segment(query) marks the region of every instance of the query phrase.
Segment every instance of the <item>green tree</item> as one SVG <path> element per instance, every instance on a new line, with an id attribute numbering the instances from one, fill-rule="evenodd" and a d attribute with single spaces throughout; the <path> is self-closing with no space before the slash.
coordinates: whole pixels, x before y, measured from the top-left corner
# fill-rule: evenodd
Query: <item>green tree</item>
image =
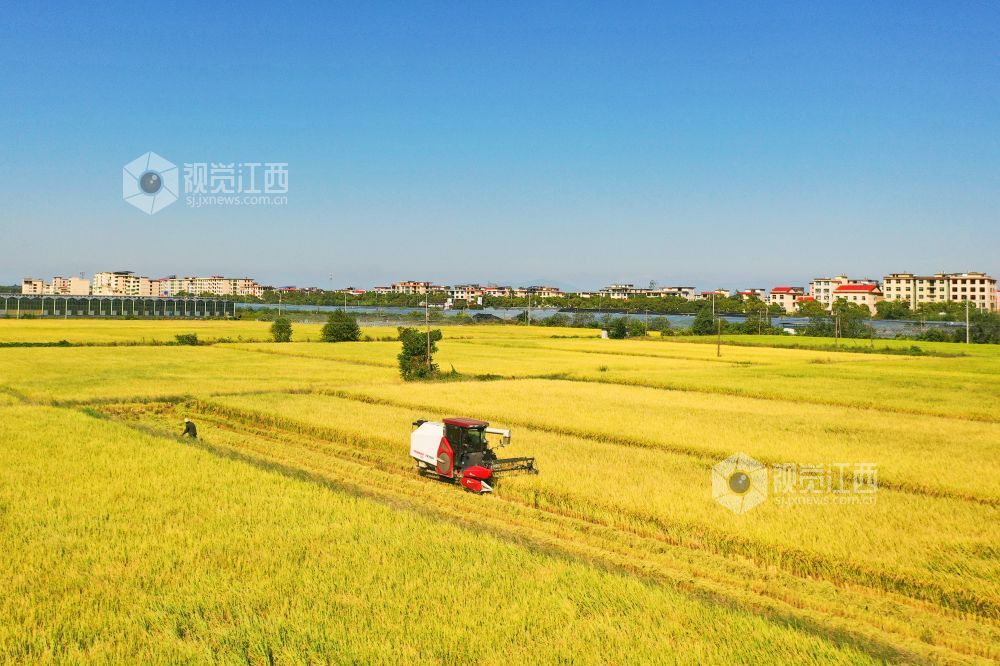
<path id="1" fill-rule="evenodd" d="M 800 301 L 798 308 L 798 315 L 805 317 L 822 317 L 828 315 L 824 307 L 820 302 L 813 300 L 809 300 L 807 301 Z"/>
<path id="2" fill-rule="evenodd" d="M 709 308 L 702 308 L 695 317 L 691 327 L 692 334 L 697 335 L 710 335 L 716 333 L 716 323 Z"/>
<path id="3" fill-rule="evenodd" d="M 438 374 L 438 367 L 433 361 L 433 355 L 437 350 L 436 342 L 442 338 L 441 330 L 435 329 L 428 332 L 408 327 L 400 327 L 397 329 L 399 339 L 402 344 L 402 350 L 397 356 L 401 378 L 407 381 L 432 378 Z"/>
<path id="4" fill-rule="evenodd" d="M 327 322 L 323 327 L 321 333 L 321 339 L 326 342 L 333 342 L 356 341 L 360 339 L 360 328 L 355 317 L 343 310 L 339 310 L 332 313 L 329 317 Z"/>
<path id="5" fill-rule="evenodd" d="M 884 300 L 876 303 L 876 318 L 884 320 L 898 320 L 911 318 L 913 314 L 908 304 L 904 301 L 893 300 L 893 301 Z"/>
<path id="6" fill-rule="evenodd" d="M 646 325 L 644 321 L 640 319 L 632 319 L 628 321 L 628 337 L 642 337 L 646 335 Z"/>
<path id="7" fill-rule="evenodd" d="M 628 325 L 624 317 L 613 318 L 608 327 L 608 337 L 612 339 L 624 339 L 628 334 Z"/>
<path id="8" fill-rule="evenodd" d="M 280 343 L 286 342 L 290 342 L 292 337 L 292 325 L 289 319 L 283 317 L 275 320 L 271 326 L 270 329 L 273 340 Z"/>
<path id="9" fill-rule="evenodd" d="M 850 303 L 843 299 L 839 299 L 832 307 L 832 312 L 835 322 L 839 320 L 840 337 L 849 338 L 867 338 L 872 336 L 874 332 L 873 328 L 865 322 L 871 318 L 869 307 L 855 303 Z"/>

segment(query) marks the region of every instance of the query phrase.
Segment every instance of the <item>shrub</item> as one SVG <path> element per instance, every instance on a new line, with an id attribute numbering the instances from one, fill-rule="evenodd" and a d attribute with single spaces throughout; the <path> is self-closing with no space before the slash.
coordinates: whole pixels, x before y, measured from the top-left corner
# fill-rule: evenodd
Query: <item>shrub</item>
<path id="1" fill-rule="evenodd" d="M 179 345 L 183 345 L 196 346 L 200 344 L 198 337 L 196 333 L 189 333 L 185 334 L 177 334 L 175 337 L 176 343 Z"/>
<path id="2" fill-rule="evenodd" d="M 621 317 L 612 320 L 608 328 L 608 337 L 614 339 L 624 339 L 628 333 L 628 325 L 625 319 Z"/>
<path id="3" fill-rule="evenodd" d="M 402 343 L 402 350 L 397 357 L 401 377 L 407 381 L 419 379 L 428 379 L 437 375 L 438 367 L 433 361 L 433 355 L 437 350 L 436 342 L 442 338 L 442 333 L 439 329 L 423 332 L 413 328 L 405 327 L 398 327 L 399 339 Z M 428 337 L 430 341 L 428 346 Z"/>
<path id="4" fill-rule="evenodd" d="M 711 311 L 706 308 L 702 308 L 697 314 L 694 319 L 691 328 L 691 333 L 695 335 L 710 335 L 716 333 L 716 324 L 712 315 Z"/>
<path id="5" fill-rule="evenodd" d="M 345 311 L 339 310 L 332 313 L 329 317 L 327 323 L 323 326 L 321 334 L 321 340 L 328 342 L 359 341 L 361 335 L 360 328 L 355 317 Z"/>
<path id="6" fill-rule="evenodd" d="M 292 337 L 292 325 L 289 319 L 283 317 L 275 320 L 270 328 L 271 334 L 274 341 L 279 343 L 290 342 Z"/>
<path id="7" fill-rule="evenodd" d="M 646 325 L 644 321 L 639 319 L 633 319 L 628 321 L 627 329 L 629 337 L 641 337 L 646 335 Z"/>

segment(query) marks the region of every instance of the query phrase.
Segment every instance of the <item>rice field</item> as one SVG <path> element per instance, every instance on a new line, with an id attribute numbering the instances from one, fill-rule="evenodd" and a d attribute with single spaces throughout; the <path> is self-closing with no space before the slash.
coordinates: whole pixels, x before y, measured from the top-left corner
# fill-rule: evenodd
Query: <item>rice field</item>
<path id="1" fill-rule="evenodd" d="M 233 662 L 470 663 L 501 655 L 515 663 L 828 663 L 988 663 L 1000 659 L 1000 488 L 992 462 L 1000 450 L 1000 357 L 992 348 L 936 343 L 937 357 L 782 347 L 763 337 L 717 349 L 688 339 L 600 340 L 591 330 L 485 326 L 445 328 L 437 361 L 462 373 L 456 381 L 405 384 L 395 370 L 395 342 L 273 344 L 259 341 L 258 322 L 200 322 L 199 338 L 235 341 L 192 348 L 149 344 L 190 322 L 90 322 L 66 322 L 60 340 L 136 343 L 117 347 L 0 348 L 0 567 L 0 660 L 14 662 Z M 407 454 L 412 420 L 457 415 L 481 418 L 515 433 L 505 456 L 536 456 L 541 474 L 503 478 L 492 496 L 479 497 L 417 475 Z M 828 494 L 788 503 L 778 488 L 779 469 L 832 468 L 836 463 L 877 468 L 877 485 L 837 502 Z M 768 499 L 746 513 L 731 512 L 713 499 L 712 466 L 740 451 L 771 468 Z M 0 320 L 0 340 L 47 342 L 58 328 Z M 198 422 L 199 441 L 179 439 L 184 416 Z M 363 333 L 376 340 L 394 331 L 370 328 Z"/>

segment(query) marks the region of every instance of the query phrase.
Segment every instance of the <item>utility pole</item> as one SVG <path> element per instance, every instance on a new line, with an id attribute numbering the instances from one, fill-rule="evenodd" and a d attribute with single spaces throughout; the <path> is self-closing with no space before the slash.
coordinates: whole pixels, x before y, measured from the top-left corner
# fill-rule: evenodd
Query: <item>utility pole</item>
<path id="1" fill-rule="evenodd" d="M 279 288 L 278 293 L 278 316 L 280 319 L 281 313 L 282 293 Z"/>
<path id="2" fill-rule="evenodd" d="M 721 318 L 716 318 L 717 326 L 717 357 L 721 357 Z"/>
<path id="3" fill-rule="evenodd" d="M 971 340 L 970 327 L 970 299 L 966 298 L 966 344 L 970 344 Z"/>
<path id="4" fill-rule="evenodd" d="M 431 367 L 431 338 L 429 318 L 429 291 L 425 291 L 425 315 L 426 337 L 426 351 L 427 367 L 428 373 L 430 373 Z"/>

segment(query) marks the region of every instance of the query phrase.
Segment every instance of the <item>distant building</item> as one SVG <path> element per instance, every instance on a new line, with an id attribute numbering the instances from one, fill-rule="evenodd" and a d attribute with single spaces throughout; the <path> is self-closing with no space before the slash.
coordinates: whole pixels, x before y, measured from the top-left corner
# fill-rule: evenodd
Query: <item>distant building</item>
<path id="1" fill-rule="evenodd" d="M 191 276 L 181 277 L 173 275 L 152 280 L 155 295 L 162 296 L 175 296 L 182 293 L 193 295 L 211 294 L 215 296 L 226 297 L 250 296 L 259 298 L 263 295 L 264 287 L 249 277 L 227 278 L 222 276 L 198 277 Z"/>
<path id="2" fill-rule="evenodd" d="M 669 287 L 657 288 L 653 286 L 648 288 L 636 287 L 631 283 L 610 285 L 599 291 L 597 295 L 603 298 L 609 298 L 619 300 L 627 300 L 632 297 L 654 297 L 663 298 L 669 296 L 681 297 L 691 301 L 694 297 L 694 287 Z M 586 298 L 591 296 L 581 293 L 580 296 Z"/>
<path id="3" fill-rule="evenodd" d="M 803 287 L 780 286 L 772 287 L 768 300 L 769 305 L 780 305 L 786 313 L 792 313 L 796 311 L 798 300 L 805 295 Z"/>
<path id="4" fill-rule="evenodd" d="M 883 282 L 884 300 L 906 302 L 913 310 L 925 303 L 969 300 L 977 308 L 987 310 L 998 310 L 997 289 L 997 280 L 981 272 L 968 272 L 966 273 L 939 273 L 932 276 L 922 276 L 909 273 L 895 273 L 885 276 Z"/>
<path id="5" fill-rule="evenodd" d="M 27 295 L 40 295 L 45 293 L 46 286 L 43 280 L 34 278 L 25 278 L 22 280 L 21 293 Z"/>
<path id="6" fill-rule="evenodd" d="M 853 279 L 849 278 L 845 275 L 838 275 L 838 276 L 826 278 L 827 277 L 816 278 L 809 283 L 809 294 L 826 309 L 829 310 L 834 302 L 833 293 L 839 286 L 856 284 L 877 285 L 877 281 L 869 278 L 861 279 Z"/>
<path id="7" fill-rule="evenodd" d="M 430 282 L 414 281 L 406 281 L 402 282 L 393 283 L 392 288 L 393 293 L 406 294 L 423 294 L 446 291 L 446 287 L 439 285 L 434 285 Z"/>
<path id="8" fill-rule="evenodd" d="M 714 290 L 699 292 L 695 297 L 696 300 L 710 300 L 713 298 L 727 298 L 731 296 L 731 292 L 726 289 L 719 288 Z"/>
<path id="9" fill-rule="evenodd" d="M 752 298 L 757 298 L 761 300 L 766 300 L 767 292 L 766 294 L 766 289 L 760 288 L 754 288 L 738 291 L 737 294 L 741 300 L 746 301 L 750 300 Z"/>
<path id="10" fill-rule="evenodd" d="M 661 298 L 670 296 L 683 298 L 687 300 L 693 300 L 695 297 L 695 288 L 688 286 L 679 286 L 675 287 L 662 287 L 657 290 L 657 293 Z"/>
<path id="11" fill-rule="evenodd" d="M 491 285 L 482 287 L 482 294 L 485 296 L 503 298 L 512 296 L 513 290 L 510 286 L 501 286 Z"/>
<path id="12" fill-rule="evenodd" d="M 456 285 L 447 289 L 448 297 L 453 300 L 461 300 L 471 302 L 481 299 L 483 295 L 483 289 L 478 285 Z"/>
<path id="13" fill-rule="evenodd" d="M 530 295 L 535 298 L 544 299 L 551 298 L 564 297 L 566 294 L 557 288 L 549 286 L 531 286 L 527 287 L 519 287 L 512 290 L 512 295 L 519 298 L 523 298 Z"/>
<path id="14" fill-rule="evenodd" d="M 866 306 L 872 314 L 876 313 L 876 303 L 882 300 L 882 292 L 877 284 L 842 284 L 835 289 L 833 295 L 834 303 L 840 300 L 845 300 L 846 302 Z"/>
<path id="15" fill-rule="evenodd" d="M 601 298 L 608 298 L 618 300 L 627 300 L 630 295 L 635 295 L 637 290 L 635 288 L 633 284 L 612 284 L 599 291 L 598 293 Z"/>
<path id="16" fill-rule="evenodd" d="M 114 271 L 112 272 L 100 272 L 95 274 L 92 280 L 91 293 L 95 295 L 141 296 L 152 296 L 156 295 L 152 281 L 148 277 L 135 275 L 132 271 Z"/>
<path id="17" fill-rule="evenodd" d="M 53 278 L 51 286 L 51 293 L 59 295 L 85 296 L 90 294 L 91 287 L 89 281 L 82 277 L 76 276 L 66 278 L 58 276 Z"/>

